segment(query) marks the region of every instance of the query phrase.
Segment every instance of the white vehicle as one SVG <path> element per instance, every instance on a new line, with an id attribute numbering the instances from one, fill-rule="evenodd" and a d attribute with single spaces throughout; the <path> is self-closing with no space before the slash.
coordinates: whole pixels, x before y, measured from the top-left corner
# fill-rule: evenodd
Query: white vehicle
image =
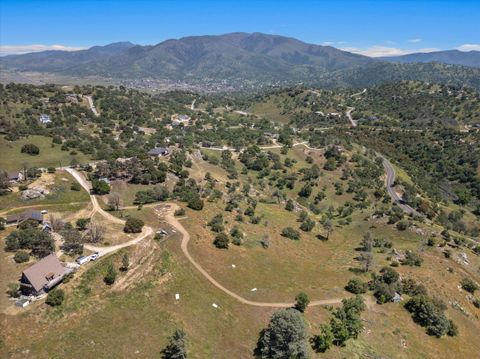
<path id="1" fill-rule="evenodd" d="M 76 262 L 80 265 L 82 265 L 89 262 L 91 260 L 90 256 L 82 256 L 78 258 L 77 257 Z"/>
<path id="2" fill-rule="evenodd" d="M 100 253 L 96 252 L 94 253 L 89 256 L 91 261 L 95 261 L 98 257 L 99 259 L 99 254 Z"/>
<path id="3" fill-rule="evenodd" d="M 41 214 L 43 214 L 43 215 L 48 213 L 48 211 L 47 210 L 43 210 L 42 209 Z"/>

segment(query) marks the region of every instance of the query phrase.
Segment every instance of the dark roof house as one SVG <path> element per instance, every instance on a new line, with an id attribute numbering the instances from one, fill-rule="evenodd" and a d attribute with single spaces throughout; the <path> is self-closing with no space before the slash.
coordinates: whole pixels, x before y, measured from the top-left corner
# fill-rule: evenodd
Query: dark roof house
<path id="1" fill-rule="evenodd" d="M 44 222 L 43 221 L 43 215 L 40 211 L 32 210 L 27 210 L 25 211 L 17 214 L 11 215 L 6 217 L 6 222 L 7 224 L 20 223 L 26 220 L 33 220 L 37 221 L 40 223 Z"/>
<path id="2" fill-rule="evenodd" d="M 168 155 L 169 151 L 167 148 L 161 147 L 156 147 L 154 148 L 148 152 L 148 155 L 153 156 L 164 156 Z"/>
<path id="3" fill-rule="evenodd" d="M 55 254 L 50 254 L 39 261 L 35 264 L 25 270 L 22 274 L 20 285 L 22 293 L 26 295 L 38 295 L 48 291 L 48 290 L 60 283 L 67 272 L 67 270 L 58 259 Z"/>

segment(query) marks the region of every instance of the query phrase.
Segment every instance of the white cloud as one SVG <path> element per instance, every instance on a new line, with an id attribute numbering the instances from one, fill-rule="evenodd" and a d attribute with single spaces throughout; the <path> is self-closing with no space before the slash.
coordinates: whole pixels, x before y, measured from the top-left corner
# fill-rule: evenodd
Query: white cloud
<path id="1" fill-rule="evenodd" d="M 423 40 L 420 38 L 412 38 L 414 39 L 409 39 L 408 42 L 411 43 L 419 43 Z"/>
<path id="2" fill-rule="evenodd" d="M 428 52 L 439 51 L 439 49 L 435 48 L 411 49 L 405 49 L 375 45 L 368 48 L 360 48 L 350 47 L 340 48 L 342 50 L 359 54 L 371 57 L 377 57 L 398 56 L 405 55 L 407 54 L 421 52 Z"/>
<path id="3" fill-rule="evenodd" d="M 13 54 L 23 54 L 33 52 L 39 52 L 49 50 L 74 51 L 85 49 L 82 47 L 75 47 L 56 44 L 51 45 L 35 44 L 30 45 L 0 45 L 0 56 L 3 56 Z"/>
<path id="4" fill-rule="evenodd" d="M 333 46 L 335 43 L 336 42 L 330 41 L 326 41 L 321 44 L 324 46 Z"/>
<path id="5" fill-rule="evenodd" d="M 460 45 L 457 49 L 461 51 L 471 51 L 473 50 L 480 51 L 480 44 L 462 44 L 464 45 Z"/>

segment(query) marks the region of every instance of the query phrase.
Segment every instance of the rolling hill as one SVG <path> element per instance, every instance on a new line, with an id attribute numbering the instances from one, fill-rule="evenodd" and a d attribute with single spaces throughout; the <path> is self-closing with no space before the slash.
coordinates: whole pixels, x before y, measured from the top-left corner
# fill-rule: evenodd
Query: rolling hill
<path id="1" fill-rule="evenodd" d="M 116 43 L 105 46 L 96 46 L 89 49 L 74 52 L 50 51 L 20 55 L 12 55 L 0 58 L 0 70 L 19 73 L 34 72 L 81 78 L 87 76 L 124 80 L 148 80 L 153 79 L 174 81 L 178 83 L 195 84 L 210 83 L 227 84 L 233 88 L 241 88 L 247 85 L 279 85 L 297 83 L 329 87 L 361 87 L 392 80 L 421 80 L 460 85 L 465 84 L 479 89 L 480 69 L 439 64 L 399 64 L 382 61 L 340 50 L 333 47 L 310 44 L 288 37 L 258 33 L 231 33 L 217 36 L 196 36 L 167 40 L 153 46 L 143 46 L 125 42 Z"/>
<path id="2" fill-rule="evenodd" d="M 476 67 L 480 67 L 480 51 L 470 51 L 466 52 L 457 50 L 449 50 L 445 51 L 441 51 L 426 53 L 416 53 L 400 56 L 382 58 L 382 60 L 401 63 L 418 63 L 435 62 L 454 65 L 458 65 Z"/>

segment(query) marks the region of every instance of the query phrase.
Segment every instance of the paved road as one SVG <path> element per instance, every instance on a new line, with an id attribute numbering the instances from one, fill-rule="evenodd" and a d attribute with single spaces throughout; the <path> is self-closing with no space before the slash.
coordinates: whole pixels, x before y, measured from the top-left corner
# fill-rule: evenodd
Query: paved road
<path id="1" fill-rule="evenodd" d="M 149 236 L 153 233 L 153 229 L 148 226 L 144 226 L 142 232 L 135 238 L 131 240 L 121 244 L 109 246 L 96 246 L 89 244 L 84 245 L 85 248 L 91 251 L 98 252 L 99 256 L 103 256 L 107 254 L 111 253 L 123 248 L 136 244 Z M 95 195 L 90 194 L 90 199 L 92 203 L 93 209 L 90 215 L 91 217 L 96 213 L 98 213 L 111 222 L 121 224 L 123 225 L 126 222 L 119 218 L 118 218 L 107 212 L 100 206 L 97 199 Z M 89 194 L 91 189 L 90 184 L 80 172 L 72 168 L 67 167 L 63 169 L 72 175 Z"/>
<path id="2" fill-rule="evenodd" d="M 393 185 L 395 181 L 396 175 L 395 170 L 391 163 L 384 156 L 377 153 L 377 156 L 381 158 L 383 165 L 385 169 L 386 173 L 385 185 L 388 193 L 394 202 L 405 212 L 409 214 L 415 214 L 417 213 L 413 208 L 408 205 L 401 202 L 401 198 L 398 194 L 394 189 Z"/>
<path id="3" fill-rule="evenodd" d="M 100 116 L 100 115 L 97 110 L 95 106 L 93 101 L 92 96 L 85 96 L 89 104 L 91 110 L 97 118 L 98 117 Z"/>

